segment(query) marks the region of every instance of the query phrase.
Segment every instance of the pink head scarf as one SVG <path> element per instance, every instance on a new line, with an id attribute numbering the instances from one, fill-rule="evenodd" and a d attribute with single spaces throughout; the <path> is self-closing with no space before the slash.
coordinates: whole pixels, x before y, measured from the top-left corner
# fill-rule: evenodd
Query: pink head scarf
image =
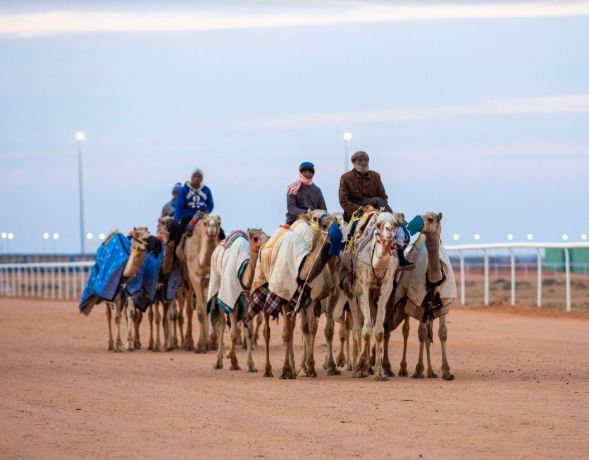
<path id="1" fill-rule="evenodd" d="M 300 172 L 299 171 L 298 176 L 299 176 L 297 180 L 288 186 L 287 191 L 288 195 L 297 195 L 298 192 L 302 184 L 306 185 L 310 185 L 314 184 L 312 179 L 308 179 Z"/>

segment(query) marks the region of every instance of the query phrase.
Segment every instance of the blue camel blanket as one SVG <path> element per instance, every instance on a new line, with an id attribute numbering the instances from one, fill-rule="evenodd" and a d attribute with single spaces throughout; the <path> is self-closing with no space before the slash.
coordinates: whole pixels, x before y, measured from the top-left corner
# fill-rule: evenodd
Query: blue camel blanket
<path id="1" fill-rule="evenodd" d="M 102 301 L 113 301 L 120 291 L 121 283 L 125 266 L 129 257 L 131 244 L 128 238 L 121 233 L 117 232 L 110 235 L 101 245 L 97 250 L 95 262 L 81 297 L 79 305 L 80 311 L 87 316 L 92 310 L 93 306 Z"/>
<path id="2" fill-rule="evenodd" d="M 133 298 L 135 304 L 143 313 L 155 301 L 158 285 L 159 275 L 163 260 L 163 247 L 156 256 L 153 252 L 148 251 L 139 271 L 134 277 L 129 279 L 126 283 L 125 290 L 126 295 Z"/>

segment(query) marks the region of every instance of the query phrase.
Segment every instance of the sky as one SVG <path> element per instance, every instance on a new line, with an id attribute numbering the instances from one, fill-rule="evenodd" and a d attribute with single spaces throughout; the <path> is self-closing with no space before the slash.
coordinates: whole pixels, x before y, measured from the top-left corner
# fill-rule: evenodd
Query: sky
<path id="1" fill-rule="evenodd" d="M 352 134 L 349 151 L 364 150 L 370 155 L 370 167 L 381 174 L 392 208 L 411 216 L 429 211 L 443 212 L 443 242 L 474 243 L 477 232 L 481 242 L 505 242 L 510 232 L 518 242 L 532 232 L 535 241 L 561 241 L 565 232 L 573 242 L 589 231 L 589 129 L 589 2 L 459 2 L 294 1 L 130 2 L 122 9 L 116 2 L 0 1 L 0 232 L 13 232 L 14 240 L 0 240 L 0 252 L 79 252 L 78 176 L 76 131 L 83 131 L 83 183 L 86 231 L 95 234 L 142 225 L 152 230 L 175 181 L 187 181 L 193 168 L 203 168 L 225 231 L 257 226 L 270 233 L 285 219 L 286 189 L 303 160 L 316 164 L 315 184 L 321 187 L 330 211 L 340 211 L 337 195 L 340 174 L 344 173 L 344 131 Z M 60 233 L 60 240 L 43 240 L 42 233 Z M 98 247 L 97 238 L 86 242 L 89 251 Z"/>

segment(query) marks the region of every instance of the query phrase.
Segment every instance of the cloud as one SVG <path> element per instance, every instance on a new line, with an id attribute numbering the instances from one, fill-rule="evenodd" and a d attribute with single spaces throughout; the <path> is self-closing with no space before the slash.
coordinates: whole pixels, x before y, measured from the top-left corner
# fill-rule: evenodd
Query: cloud
<path id="1" fill-rule="evenodd" d="M 311 113 L 278 116 L 252 121 L 232 121 L 229 125 L 235 128 L 297 128 L 327 126 L 352 126 L 362 124 L 389 123 L 467 117 L 530 115 L 574 113 L 589 113 L 589 93 L 576 94 L 492 100 L 466 105 L 431 107 L 399 107 L 362 111 Z"/>
<path id="2" fill-rule="evenodd" d="M 268 4 L 267 12 L 235 12 L 227 13 L 209 9 L 174 11 L 53 11 L 0 15 L 0 36 L 17 37 L 33 37 L 86 32 L 166 32 L 272 28 L 283 27 L 310 27 L 364 23 L 383 23 L 411 21 L 464 20 L 514 18 L 533 18 L 579 16 L 589 16 L 589 2 L 528 2 L 506 3 L 422 4 L 390 5 L 357 1 L 337 4 L 328 3 L 316 8 L 302 7 L 277 10 L 275 5 Z"/>

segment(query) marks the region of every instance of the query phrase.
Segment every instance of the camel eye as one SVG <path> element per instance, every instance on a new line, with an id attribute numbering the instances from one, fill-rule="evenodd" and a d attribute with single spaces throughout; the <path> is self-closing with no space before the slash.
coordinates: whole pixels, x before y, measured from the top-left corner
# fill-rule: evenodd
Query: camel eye
<path id="1" fill-rule="evenodd" d="M 259 239 L 258 237 L 254 237 L 253 240 L 253 241 L 257 243 Z"/>

